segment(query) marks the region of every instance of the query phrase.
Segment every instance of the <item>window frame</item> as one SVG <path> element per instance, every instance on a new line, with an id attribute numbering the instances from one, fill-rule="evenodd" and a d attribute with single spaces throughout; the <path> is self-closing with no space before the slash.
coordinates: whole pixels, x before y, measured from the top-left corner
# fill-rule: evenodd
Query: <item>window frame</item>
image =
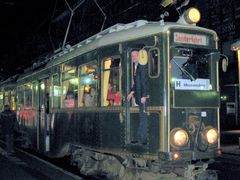
<path id="1" fill-rule="evenodd" d="M 78 108 L 79 106 L 78 102 L 79 96 L 79 84 L 78 69 L 79 65 L 75 65 L 73 68 L 66 70 L 64 70 L 64 66 L 67 64 L 71 64 L 73 61 L 70 60 L 65 62 L 60 65 L 61 66 L 60 70 L 61 68 L 60 75 L 60 83 L 61 89 L 60 108 L 63 109 L 65 108 L 70 109 Z M 74 103 L 77 99 L 77 105 L 74 104 L 74 105 L 74 107 L 66 107 L 64 106 L 64 102 L 65 96 L 64 98 L 63 92 L 64 88 L 63 87 L 63 83 L 66 81 L 70 81 L 68 80 L 76 78 L 78 79 L 77 92 L 78 98 L 76 99 L 75 98 L 74 96 Z M 72 70 L 75 70 L 74 75 L 70 77 L 66 78 L 63 75 L 63 74 L 68 72 Z M 67 92 L 66 93 L 67 95 Z"/>
<path id="2" fill-rule="evenodd" d="M 0 111 L 1 111 L 4 105 L 4 90 L 2 89 L 0 89 L 0 109 L 1 107 Z"/>
<path id="3" fill-rule="evenodd" d="M 161 56 L 160 51 L 158 47 L 155 47 L 148 50 L 149 53 L 148 54 L 149 61 L 148 64 L 148 74 L 150 78 L 158 78 L 160 75 L 160 64 L 161 66 L 160 59 L 160 54 Z M 158 59 L 157 64 L 157 74 L 155 75 L 151 75 L 151 60 L 149 60 L 153 58 L 149 55 L 151 55 L 151 51 L 155 51 L 153 50 L 157 50 L 158 54 L 158 57 L 157 61 Z"/>
<path id="4" fill-rule="evenodd" d="M 87 62 L 79 65 L 78 68 L 78 77 L 79 81 L 78 88 L 78 106 L 79 108 L 83 108 L 88 107 L 83 105 L 85 104 L 82 103 L 84 102 L 81 102 L 80 92 L 81 84 L 81 77 L 80 79 L 81 73 L 81 67 L 86 65 L 95 63 L 97 67 L 96 68 L 96 73 L 99 74 L 98 71 L 99 73 L 99 67 L 97 59 L 93 59 L 93 60 Z M 99 80 L 102 79 L 98 77 L 98 80 L 96 82 L 96 88 L 95 86 L 96 94 L 96 104 L 95 106 L 87 106 L 89 107 L 98 107 L 99 102 L 98 104 L 99 90 Z M 83 104 L 82 106 L 79 105 Z M 84 95 L 84 92 L 83 93 Z M 83 98 L 82 99 L 83 101 Z"/>
<path id="5" fill-rule="evenodd" d="M 17 86 L 17 109 L 19 110 L 23 110 L 24 108 L 24 85 L 20 84 L 22 85 Z M 19 94 L 19 90 L 21 92 L 21 93 L 20 92 Z M 21 96 L 20 98 L 20 94 L 21 94 Z"/>
<path id="6" fill-rule="evenodd" d="M 61 108 L 62 92 L 61 76 L 61 74 L 57 73 L 55 73 L 51 75 L 50 91 L 50 99 L 51 97 L 50 104 L 51 102 L 50 107 L 56 109 L 57 109 Z M 57 107 L 54 106 L 54 77 L 56 76 L 58 77 L 60 90 L 59 95 L 60 93 L 59 97 L 60 97 L 59 101 L 60 101 Z"/>
<path id="7" fill-rule="evenodd" d="M 36 81 L 32 81 L 32 101 L 33 107 L 34 109 L 38 109 L 39 103 L 39 83 L 36 79 Z"/>
<path id="8" fill-rule="evenodd" d="M 24 107 L 28 109 L 33 107 L 33 93 L 32 86 L 32 82 L 27 82 L 29 83 L 26 83 L 22 86 L 24 86 Z M 26 94 L 27 88 L 26 88 L 29 84 L 30 88 L 31 94 L 29 97 L 31 97 L 31 103 L 27 102 L 27 97 L 26 99 L 27 95 Z"/>
<path id="9" fill-rule="evenodd" d="M 120 59 L 120 65 L 118 69 L 119 71 L 119 89 L 121 97 L 121 105 L 114 105 L 110 107 L 115 107 L 122 106 L 122 59 L 120 55 L 113 55 L 111 56 L 106 56 L 101 59 L 101 81 L 100 85 L 101 89 L 100 95 L 101 93 L 100 103 L 99 103 L 101 107 L 109 107 L 108 105 L 104 105 L 103 100 L 103 82 L 104 72 L 107 71 L 111 71 L 111 68 L 105 70 L 104 65 L 105 61 L 110 58 L 113 59 Z"/>

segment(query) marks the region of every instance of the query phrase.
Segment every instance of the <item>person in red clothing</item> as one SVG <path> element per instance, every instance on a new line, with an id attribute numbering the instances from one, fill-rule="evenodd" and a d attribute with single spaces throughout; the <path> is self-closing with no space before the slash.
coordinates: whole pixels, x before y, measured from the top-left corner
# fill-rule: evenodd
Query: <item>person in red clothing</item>
<path id="1" fill-rule="evenodd" d="M 121 95 L 119 91 L 118 90 L 114 96 L 114 106 L 120 106 L 121 104 Z"/>
<path id="2" fill-rule="evenodd" d="M 112 91 L 112 87 L 111 83 L 108 83 L 108 90 L 107 95 L 107 99 L 109 103 L 109 106 L 113 106 L 114 102 L 114 96 L 115 96 L 113 92 Z"/>

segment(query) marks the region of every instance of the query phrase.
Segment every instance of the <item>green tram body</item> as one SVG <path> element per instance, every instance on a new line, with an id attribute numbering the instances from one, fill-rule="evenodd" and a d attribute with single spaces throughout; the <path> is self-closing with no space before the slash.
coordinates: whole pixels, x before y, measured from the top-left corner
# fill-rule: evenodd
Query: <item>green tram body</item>
<path id="1" fill-rule="evenodd" d="M 202 135 L 204 128 L 211 127 L 219 130 L 219 100 L 218 67 L 219 54 L 217 48 L 218 38 L 215 32 L 211 30 L 191 25 L 185 25 L 174 23 L 166 23 L 162 25 L 158 22 L 137 21 L 130 24 L 118 24 L 84 41 L 56 54 L 45 64 L 20 75 L 17 81 L 17 114 L 21 125 L 27 133 L 33 149 L 51 157 L 59 157 L 72 154 L 72 157 L 83 150 L 96 154 L 108 155 L 114 157 L 120 157 L 121 164 L 127 159 L 141 159 L 147 162 L 154 162 L 161 169 L 163 163 L 172 164 L 178 162 L 183 166 L 192 160 L 211 159 L 217 157 L 220 146 L 219 139 L 213 144 L 206 144 Z M 132 71 L 130 55 L 131 49 L 144 48 L 148 53 L 149 96 L 149 105 L 146 110 L 148 114 L 148 143 L 144 146 L 134 145 L 130 143 L 136 136 L 138 125 L 138 108 L 133 101 L 129 102 L 125 99 L 132 86 Z M 199 61 L 204 61 L 197 68 L 199 78 L 204 79 L 201 83 L 210 85 L 204 89 L 199 89 L 199 84 L 194 85 L 189 90 L 189 77 L 182 78 L 187 82 L 179 80 L 187 86 L 181 89 L 175 88 L 178 84 L 174 81 L 184 74 L 177 66 L 175 62 L 186 62 L 188 56 L 199 56 Z M 80 97 L 88 84 L 83 82 L 81 71 L 82 66 L 93 63 L 96 92 L 96 106 L 90 107 L 83 107 Z M 112 80 L 117 82 L 117 89 L 121 95 L 120 105 L 110 106 L 104 98 L 106 98 L 106 82 L 112 74 Z M 176 146 L 171 143 L 172 139 L 170 133 L 176 128 L 180 128 L 186 131 L 188 135 L 188 142 L 182 146 Z M 77 93 L 77 101 L 67 104 L 73 108 L 66 108 L 63 100 L 71 84 L 65 85 L 64 79 L 73 78 L 75 79 L 75 99 Z M 113 69 L 117 67 L 116 71 L 105 72 L 106 67 L 112 67 L 106 64 L 109 59 L 113 65 Z M 174 155 L 176 151 L 180 157 L 175 161 Z M 71 71 L 73 66 L 75 70 Z"/>

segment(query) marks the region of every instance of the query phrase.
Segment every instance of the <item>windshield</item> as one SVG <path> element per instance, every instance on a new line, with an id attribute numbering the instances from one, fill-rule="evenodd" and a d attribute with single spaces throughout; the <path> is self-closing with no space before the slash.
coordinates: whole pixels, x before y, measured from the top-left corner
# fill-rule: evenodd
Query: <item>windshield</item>
<path id="1" fill-rule="evenodd" d="M 170 61 L 171 67 L 171 87 L 182 90 L 212 90 L 211 78 L 211 66 L 210 55 L 206 51 L 194 49 L 177 48 L 173 51 L 175 51 L 174 55 Z"/>

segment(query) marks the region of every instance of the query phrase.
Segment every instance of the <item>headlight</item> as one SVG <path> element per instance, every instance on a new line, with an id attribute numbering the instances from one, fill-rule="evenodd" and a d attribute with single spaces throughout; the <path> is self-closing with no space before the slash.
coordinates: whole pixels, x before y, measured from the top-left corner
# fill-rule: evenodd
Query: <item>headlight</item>
<path id="1" fill-rule="evenodd" d="M 187 144 L 189 139 L 188 134 L 185 130 L 178 128 L 176 128 L 172 130 L 170 134 L 171 142 L 170 142 L 172 146 L 183 146 Z"/>
<path id="2" fill-rule="evenodd" d="M 190 10 L 189 8 L 185 14 L 185 20 L 190 24 L 196 23 L 200 21 L 200 17 L 201 17 L 199 10 L 195 8 L 190 8 Z"/>
<path id="3" fill-rule="evenodd" d="M 204 132 L 204 136 L 207 140 L 209 144 L 213 144 L 217 142 L 218 138 L 218 132 L 215 128 L 209 127 L 205 129 Z"/>
<path id="4" fill-rule="evenodd" d="M 194 24 L 199 22 L 201 17 L 201 15 L 198 9 L 194 8 L 189 8 L 189 9 L 185 11 L 183 15 L 181 16 L 177 22 L 179 23 L 186 24 Z"/>

